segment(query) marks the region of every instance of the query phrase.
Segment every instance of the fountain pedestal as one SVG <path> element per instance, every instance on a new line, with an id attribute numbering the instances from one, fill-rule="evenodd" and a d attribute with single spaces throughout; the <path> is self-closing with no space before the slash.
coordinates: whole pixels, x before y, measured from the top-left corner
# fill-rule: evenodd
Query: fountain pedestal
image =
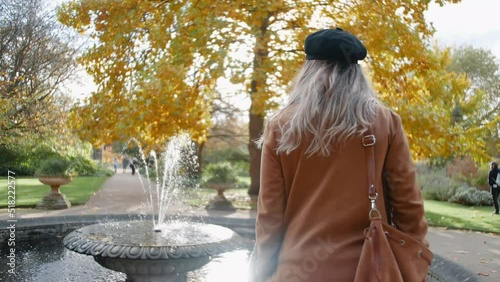
<path id="1" fill-rule="evenodd" d="M 127 281 L 142 282 L 170 281 L 175 282 L 185 282 L 187 272 L 197 269 L 209 262 L 211 256 L 230 251 L 235 249 L 240 245 L 239 236 L 230 229 L 215 225 L 181 221 L 175 221 L 159 226 L 160 232 L 154 231 L 152 221 L 135 221 L 133 222 L 115 222 L 91 225 L 79 229 L 66 236 L 63 241 L 65 247 L 75 252 L 93 256 L 96 262 L 109 269 L 122 272 L 127 275 Z"/>

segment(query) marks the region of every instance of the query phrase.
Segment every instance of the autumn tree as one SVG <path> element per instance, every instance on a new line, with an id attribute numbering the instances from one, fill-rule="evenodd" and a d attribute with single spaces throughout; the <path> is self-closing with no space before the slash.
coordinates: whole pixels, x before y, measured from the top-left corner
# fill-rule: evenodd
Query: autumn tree
<path id="1" fill-rule="evenodd" d="M 442 49 L 435 47 L 425 50 L 428 54 L 429 65 L 433 67 L 423 71 L 419 74 L 412 74 L 411 78 L 414 82 L 406 86 L 417 94 L 411 100 L 401 99 L 394 104 L 395 108 L 403 118 L 410 142 L 415 142 L 419 145 L 411 144 L 416 159 L 429 159 L 468 155 L 473 156 L 478 160 L 484 160 L 487 156 L 484 150 L 484 142 L 480 141 L 483 133 L 488 130 L 488 126 L 469 126 L 461 120 L 474 118 L 480 108 L 478 102 L 482 96 L 478 93 L 468 95 L 471 85 L 470 81 L 465 74 L 447 71 L 453 59 L 449 48 Z M 457 116 L 457 108 L 463 109 Z"/>
<path id="2" fill-rule="evenodd" d="M 496 156 L 499 154 L 500 147 L 498 147 L 499 142 L 500 122 L 500 91 L 500 66 L 497 58 L 493 55 L 491 51 L 483 48 L 475 48 L 471 46 L 461 46 L 453 50 L 451 65 L 447 68 L 456 73 L 465 75 L 472 85 L 464 95 L 463 99 L 475 105 L 476 110 L 471 110 L 470 106 L 458 104 L 454 110 L 463 125 L 470 128 L 474 128 L 483 127 L 488 129 L 483 132 L 482 141 L 486 143 L 486 150 L 489 155 Z M 467 112 L 473 114 L 466 115 Z"/>
<path id="3" fill-rule="evenodd" d="M 61 8 L 60 21 L 95 39 L 95 44 L 80 58 L 99 86 L 99 90 L 74 112 L 81 135 L 98 142 L 104 140 L 139 134 L 147 141 L 164 139 L 180 130 L 189 130 L 202 140 L 209 125 L 207 104 L 214 93 L 218 77 L 229 77 L 233 83 L 245 83 L 251 103 L 249 109 L 249 141 L 251 185 L 249 195 L 257 195 L 259 190 L 260 151 L 253 142 L 262 132 L 266 114 L 277 107 L 277 99 L 286 94 L 289 83 L 304 60 L 303 43 L 307 34 L 322 28 L 339 26 L 359 36 L 369 50 L 365 64 L 373 82 L 383 101 L 402 115 L 412 149 L 417 159 L 440 154 L 449 154 L 457 150 L 468 150 L 476 137 L 473 131 L 451 123 L 451 112 L 456 100 L 469 86 L 466 78 L 445 71 L 450 59 L 447 53 L 434 50 L 428 45 L 434 31 L 425 20 L 424 15 L 431 1 L 395 1 L 371 0 L 349 1 L 266 1 L 262 0 L 148 1 L 126 0 L 122 1 L 71 1 Z M 456 3 L 460 0 L 435 0 L 437 4 Z"/>
<path id="4" fill-rule="evenodd" d="M 64 92 L 66 83 L 74 75 L 76 50 L 71 43 L 71 37 L 55 18 L 55 14 L 44 6 L 44 2 L 39 0 L 0 0 L 0 144 L 13 143 L 15 138 L 23 138 L 42 135 L 49 130 L 55 133 L 61 133 L 65 124 L 64 113 L 68 108 L 69 101 Z"/>

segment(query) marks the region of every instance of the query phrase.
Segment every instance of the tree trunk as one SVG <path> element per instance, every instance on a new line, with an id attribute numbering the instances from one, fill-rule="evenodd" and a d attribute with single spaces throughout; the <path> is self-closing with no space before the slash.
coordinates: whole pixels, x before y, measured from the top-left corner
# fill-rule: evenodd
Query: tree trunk
<path id="1" fill-rule="evenodd" d="M 260 20 L 259 32 L 254 33 L 256 37 L 254 49 L 253 71 L 252 76 L 250 92 L 251 104 L 249 114 L 249 142 L 248 147 L 250 158 L 250 176 L 251 180 L 250 187 L 248 191 L 249 196 L 254 198 L 259 194 L 260 186 L 260 175 L 261 149 L 257 148 L 255 141 L 261 137 L 264 125 L 264 114 L 265 110 L 262 106 L 257 108 L 255 105 L 257 101 L 259 91 L 265 91 L 266 87 L 266 80 L 267 76 L 263 67 L 265 61 L 268 60 L 269 51 L 268 49 L 267 30 L 269 26 L 269 19 L 270 15 L 268 15 Z M 262 100 L 258 102 L 262 105 Z"/>
<path id="2" fill-rule="evenodd" d="M 200 143 L 196 143 L 197 164 L 197 166 L 198 175 L 202 175 L 201 174 L 203 170 L 202 163 L 203 165 L 203 150 L 206 142 L 204 141 Z"/>
<path id="3" fill-rule="evenodd" d="M 263 129 L 264 119 L 262 115 L 258 115 L 250 113 L 249 132 L 249 141 L 248 148 L 250 156 L 250 177 L 251 181 L 250 186 L 248 193 L 252 198 L 258 195 L 260 188 L 260 171 L 261 153 L 261 149 L 256 147 L 255 140 L 259 139 Z"/>

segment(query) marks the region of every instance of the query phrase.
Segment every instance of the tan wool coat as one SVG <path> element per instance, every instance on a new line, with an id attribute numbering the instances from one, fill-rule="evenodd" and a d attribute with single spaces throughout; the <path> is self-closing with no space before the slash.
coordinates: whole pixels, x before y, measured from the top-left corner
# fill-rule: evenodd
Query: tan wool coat
<path id="1" fill-rule="evenodd" d="M 310 144 L 306 137 L 297 149 L 288 154 L 284 153 L 276 154 L 277 140 L 280 135 L 279 124 L 285 124 L 292 107 L 268 124 L 262 150 L 261 177 L 256 226 L 256 245 L 251 259 L 250 268 L 251 282 L 278 281 L 295 282 L 304 281 L 321 282 L 325 281 L 348 282 L 353 281 L 363 242 L 365 228 L 369 226 L 368 214 L 370 209 L 370 202 L 368 198 L 367 172 L 364 148 L 361 143 L 361 136 L 350 139 L 344 146 L 327 157 L 316 155 L 308 157 L 305 152 Z M 377 111 L 372 131 L 376 138 L 375 150 L 376 172 L 376 183 L 379 194 L 377 205 L 384 219 L 386 216 L 383 189 L 383 180 L 387 190 L 387 198 L 393 208 L 393 221 L 399 229 L 426 243 L 427 223 L 424 217 L 423 201 L 420 190 L 416 183 L 416 175 L 409 148 L 400 117 L 387 108 L 380 106 Z"/>

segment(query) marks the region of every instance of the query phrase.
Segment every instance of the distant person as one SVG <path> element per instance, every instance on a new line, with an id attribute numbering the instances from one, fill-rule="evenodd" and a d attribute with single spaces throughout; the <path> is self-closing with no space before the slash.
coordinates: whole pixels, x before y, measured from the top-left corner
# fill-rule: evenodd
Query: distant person
<path id="1" fill-rule="evenodd" d="M 119 164 L 118 159 L 115 157 L 113 160 L 114 173 L 115 173 L 116 175 L 117 171 Z"/>
<path id="2" fill-rule="evenodd" d="M 123 173 L 127 172 L 126 171 L 127 166 L 129 166 L 129 161 L 127 157 L 123 157 L 122 162 L 123 169 Z"/>
<path id="3" fill-rule="evenodd" d="M 500 192 L 500 188 L 498 184 L 496 182 L 499 171 L 498 164 L 497 162 L 492 162 L 490 166 L 491 169 L 489 173 L 489 183 L 492 196 L 493 200 L 494 207 L 495 209 L 494 214 L 499 214 L 499 205 L 498 200 Z"/>
<path id="4" fill-rule="evenodd" d="M 135 169 L 136 169 L 135 165 L 134 160 L 131 160 L 130 163 L 130 167 L 132 172 L 130 173 L 133 175 L 135 175 Z"/>

